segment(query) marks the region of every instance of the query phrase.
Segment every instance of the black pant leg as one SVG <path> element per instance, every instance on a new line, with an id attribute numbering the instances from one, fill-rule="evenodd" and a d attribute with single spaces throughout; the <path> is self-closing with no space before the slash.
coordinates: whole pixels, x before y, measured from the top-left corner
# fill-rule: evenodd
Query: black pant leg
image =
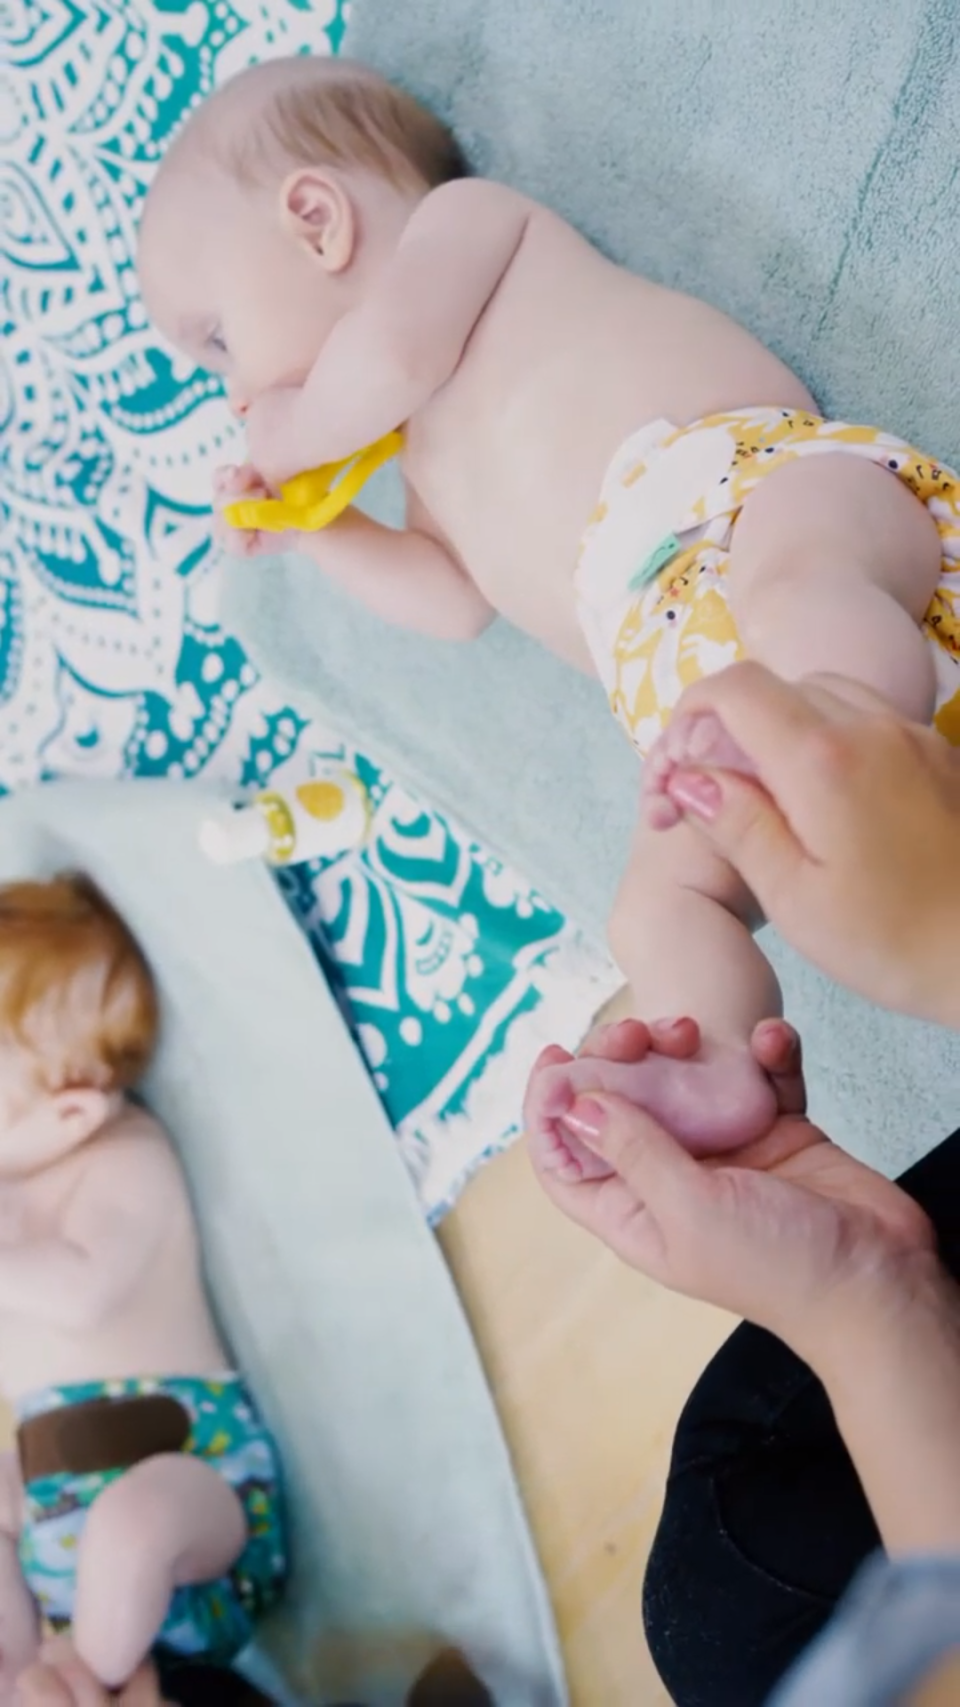
<path id="1" fill-rule="evenodd" d="M 223 1668 L 191 1663 L 160 1651 L 155 1657 L 164 1694 L 178 1707 L 272 1707 L 270 1701 L 238 1674 Z"/>
<path id="2" fill-rule="evenodd" d="M 838 1432 L 826 1394 L 807 1366 L 770 1334 L 746 1324 L 735 1331 L 705 1371 L 683 1411 L 676 1434 L 664 1508 L 644 1582 L 644 1622 L 652 1656 L 677 1707 L 760 1707 L 783 1673 L 825 1623 L 864 1558 L 879 1544 L 879 1537 L 855 1471 Z M 937 1227 L 944 1262 L 960 1275 L 960 1131 L 908 1172 L 900 1182 L 926 1209 Z"/>

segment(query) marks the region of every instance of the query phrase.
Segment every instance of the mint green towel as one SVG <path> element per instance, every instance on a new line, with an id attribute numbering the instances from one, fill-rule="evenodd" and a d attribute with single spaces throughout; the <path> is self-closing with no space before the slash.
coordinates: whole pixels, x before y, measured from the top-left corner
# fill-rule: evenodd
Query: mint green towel
<path id="1" fill-rule="evenodd" d="M 265 1644 L 305 1704 L 361 1699 L 366 1707 L 398 1707 L 425 1654 L 446 1642 L 463 1646 L 498 1701 L 522 1707 L 562 1707 L 565 1693 L 550 1613 L 495 1411 L 452 1282 L 422 1215 L 382 1107 L 316 962 L 262 864 L 217 870 L 197 851 L 197 823 L 210 798 L 174 782 L 54 785 L 0 800 L 0 880 L 70 868 L 87 869 L 127 916 L 151 959 L 162 994 L 163 1042 L 147 1093 L 180 1149 L 194 1190 L 210 1284 L 229 1340 L 280 1443 L 294 1540 L 294 1574 L 287 1603 L 265 1633 Z"/>

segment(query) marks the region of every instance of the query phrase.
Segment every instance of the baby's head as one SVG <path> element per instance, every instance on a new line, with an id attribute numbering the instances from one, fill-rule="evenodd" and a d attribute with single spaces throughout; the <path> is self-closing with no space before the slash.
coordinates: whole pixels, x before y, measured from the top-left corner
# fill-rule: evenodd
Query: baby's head
<path id="1" fill-rule="evenodd" d="M 71 875 L 44 881 L 26 881 L 0 886 L 0 1177 L 31 1173 L 84 1143 L 118 1107 L 125 1093 L 140 1079 L 153 1055 L 159 1016 L 155 988 L 148 964 L 128 928 L 89 879 Z"/>
<path id="2" fill-rule="evenodd" d="M 147 309 L 165 335 L 199 364 L 223 375 L 232 406 L 241 414 L 267 389 L 302 384 L 335 322 L 354 304 L 393 248 L 414 205 L 434 187 L 466 173 L 465 162 L 450 132 L 420 104 L 370 70 L 349 60 L 299 56 L 271 61 L 241 73 L 199 107 L 171 145 L 147 197 L 140 232 L 138 272 Z"/>

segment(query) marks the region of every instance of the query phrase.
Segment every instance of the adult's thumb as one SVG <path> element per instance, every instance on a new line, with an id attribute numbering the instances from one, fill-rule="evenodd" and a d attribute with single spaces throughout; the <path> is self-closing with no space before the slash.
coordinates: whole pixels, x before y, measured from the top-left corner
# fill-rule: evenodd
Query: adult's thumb
<path id="1" fill-rule="evenodd" d="M 562 1120 L 617 1173 L 637 1200 L 655 1210 L 668 1209 L 680 1198 L 692 1209 L 706 1185 L 705 1173 L 678 1141 L 661 1126 L 652 1115 L 623 1098 L 612 1094 L 591 1092 L 576 1102 Z"/>
<path id="2" fill-rule="evenodd" d="M 754 779 L 729 770 L 677 771 L 668 783 L 668 794 L 686 821 L 733 866 L 759 901 L 767 917 L 775 922 L 785 899 L 790 897 L 806 860 L 805 851 L 771 795 Z"/>

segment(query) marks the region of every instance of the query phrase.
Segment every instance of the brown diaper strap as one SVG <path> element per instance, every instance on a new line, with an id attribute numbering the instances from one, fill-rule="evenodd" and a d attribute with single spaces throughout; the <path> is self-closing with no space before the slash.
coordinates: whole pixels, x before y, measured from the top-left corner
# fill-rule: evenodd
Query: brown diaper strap
<path id="1" fill-rule="evenodd" d="M 21 1423 L 16 1436 L 22 1477 L 25 1484 L 46 1476 L 127 1469 L 157 1454 L 180 1452 L 185 1448 L 192 1428 L 190 1415 L 177 1400 L 165 1394 L 146 1394 L 84 1401 L 43 1412 Z"/>

